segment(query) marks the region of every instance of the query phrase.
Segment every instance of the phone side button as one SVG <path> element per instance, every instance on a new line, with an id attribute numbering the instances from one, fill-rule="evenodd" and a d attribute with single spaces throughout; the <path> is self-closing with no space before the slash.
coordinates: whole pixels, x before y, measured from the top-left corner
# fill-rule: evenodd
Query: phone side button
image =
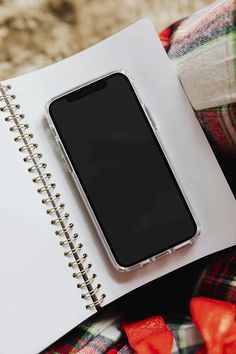
<path id="1" fill-rule="evenodd" d="M 149 118 L 151 124 L 155 131 L 156 129 L 157 131 L 157 126 L 155 121 L 154 121 L 150 112 L 147 106 L 146 105 L 142 106 L 144 107 L 145 112 L 148 117 L 148 120 Z"/>
<path id="2" fill-rule="evenodd" d="M 63 152 L 63 158 L 64 160 L 69 173 L 72 174 L 73 172 L 73 170 L 71 164 L 66 155 L 65 156 Z"/>
<path id="3" fill-rule="evenodd" d="M 58 140 L 57 139 L 57 144 L 62 158 L 69 173 L 72 173 L 72 168 L 68 159 L 63 150 L 63 148 L 60 141 Z"/>
<path id="4" fill-rule="evenodd" d="M 51 131 L 51 132 L 54 137 L 54 139 L 57 135 L 56 131 L 53 125 L 49 125 L 49 127 Z"/>

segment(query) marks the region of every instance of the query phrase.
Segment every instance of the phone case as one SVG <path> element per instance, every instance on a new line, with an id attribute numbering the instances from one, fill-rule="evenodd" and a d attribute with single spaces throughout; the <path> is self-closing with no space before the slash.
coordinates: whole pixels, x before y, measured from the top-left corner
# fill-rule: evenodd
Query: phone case
<path id="1" fill-rule="evenodd" d="M 155 261 L 164 256 L 172 253 L 184 247 L 192 244 L 196 241 L 200 234 L 200 229 L 198 221 L 189 201 L 179 180 L 173 168 L 163 145 L 158 134 L 158 128 L 147 107 L 142 100 L 135 87 L 133 78 L 125 70 L 117 70 L 96 78 L 81 85 L 63 93 L 51 99 L 45 106 L 45 113 L 47 122 L 58 147 L 58 149 L 65 164 L 77 187 L 85 205 L 94 224 L 98 234 L 114 267 L 119 271 L 124 272 L 131 271 Z M 55 126 L 52 120 L 49 112 L 49 108 L 52 102 L 61 97 L 95 82 L 116 73 L 120 73 L 126 76 L 130 82 L 133 89 L 153 131 L 157 140 L 160 145 L 174 176 L 184 198 L 195 222 L 197 227 L 195 235 L 190 239 L 181 243 L 145 260 L 137 263 L 129 267 L 124 267 L 118 264 L 108 244 L 94 213 L 86 196 L 79 180 L 75 172 Z"/>

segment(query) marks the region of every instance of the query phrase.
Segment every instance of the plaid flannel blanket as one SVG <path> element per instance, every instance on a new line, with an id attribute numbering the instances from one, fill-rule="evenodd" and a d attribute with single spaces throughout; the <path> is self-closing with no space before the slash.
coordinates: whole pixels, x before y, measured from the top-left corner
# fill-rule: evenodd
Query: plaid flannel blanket
<path id="1" fill-rule="evenodd" d="M 91 320 L 88 320 L 76 328 L 69 334 L 49 348 L 45 353 L 50 354 L 92 354 L 105 353 L 111 348 L 116 348 L 119 354 L 129 354 L 133 353 L 128 344 L 126 336 L 120 328 L 121 315 L 108 312 L 106 314 L 98 315 Z M 236 248 L 229 250 L 228 255 L 221 256 L 212 263 L 203 273 L 193 295 L 198 295 L 222 300 L 226 300 L 231 302 L 236 303 Z M 198 331 L 188 316 L 177 321 L 166 322 L 168 326 L 174 335 L 174 344 L 172 354 L 195 354 L 197 350 L 202 346 L 203 342 Z"/>
<path id="2" fill-rule="evenodd" d="M 173 60 L 176 65 L 178 74 L 187 95 L 195 111 L 197 117 L 209 140 L 214 145 L 213 147 L 218 150 L 226 157 L 236 157 L 236 48 L 236 4 L 234 0 L 220 0 L 215 2 L 210 6 L 195 14 L 186 20 L 180 21 L 171 26 L 159 35 L 169 56 Z"/>
<path id="3" fill-rule="evenodd" d="M 189 18 L 175 23 L 161 33 L 160 37 L 169 56 L 176 64 L 180 79 L 189 98 L 195 110 L 196 116 L 215 150 L 225 157 L 236 157 L 236 66 L 236 5 L 234 0 L 215 1 L 211 6 L 210 6 Z M 108 312 L 99 314 L 83 323 L 62 339 L 50 347 L 45 353 L 50 354 L 88 354 L 105 353 L 111 348 L 116 348 L 119 354 L 128 354 L 133 352 L 129 346 L 125 334 L 120 328 L 122 315 Z M 204 271 L 200 278 L 193 295 L 211 297 L 236 303 L 236 248 L 229 250 L 228 255 L 221 256 L 208 267 Z M 173 354 L 194 354 L 202 344 L 202 338 L 189 318 L 183 318 L 182 320 L 167 322 L 168 326 L 172 331 L 175 339 L 173 350 Z"/>

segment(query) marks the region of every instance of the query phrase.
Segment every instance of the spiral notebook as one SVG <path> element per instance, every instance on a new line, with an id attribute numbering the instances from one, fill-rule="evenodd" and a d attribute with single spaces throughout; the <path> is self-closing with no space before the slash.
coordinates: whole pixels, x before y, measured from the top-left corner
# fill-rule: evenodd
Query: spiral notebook
<path id="1" fill-rule="evenodd" d="M 148 20 L 142 20 L 89 49 L 56 64 L 23 76 L 2 82 L 0 86 L 0 142 L 1 180 L 0 189 L 1 201 L 0 238 L 2 250 L 0 260 L 0 353 L 11 353 L 26 354 L 39 352 L 104 306 L 131 291 L 167 273 L 204 256 L 235 244 L 236 212 L 235 200 L 188 102 L 174 70 L 163 49 L 153 26 Z M 178 178 L 183 186 L 200 224 L 201 234 L 196 243 L 145 267 L 128 273 L 122 273 L 114 269 L 104 251 L 71 178 L 62 162 L 44 117 L 44 106 L 52 97 L 108 73 L 121 69 L 126 70 L 133 78 L 136 87 L 156 123 L 160 137 L 171 160 Z"/>

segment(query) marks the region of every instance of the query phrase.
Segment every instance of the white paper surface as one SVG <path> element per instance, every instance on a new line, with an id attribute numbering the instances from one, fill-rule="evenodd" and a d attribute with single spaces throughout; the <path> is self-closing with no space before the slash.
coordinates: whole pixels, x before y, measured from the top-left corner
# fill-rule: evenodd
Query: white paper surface
<path id="1" fill-rule="evenodd" d="M 64 203 L 79 234 L 79 241 L 85 245 L 85 250 L 102 287 L 100 293 L 106 293 L 105 305 L 132 290 L 175 269 L 202 257 L 235 244 L 236 214 L 235 200 L 195 117 L 173 69 L 159 41 L 154 28 L 148 20 L 142 20 L 110 38 L 83 52 L 44 69 L 7 81 L 11 85 L 21 107 L 19 112 L 24 114 L 41 152 L 44 157 L 42 161 L 48 164 L 47 171 L 53 173 L 52 181 L 58 185 L 56 191 L 61 193 L 61 199 Z M 54 96 L 103 75 L 116 70 L 126 70 L 133 79 L 136 89 L 148 108 L 157 125 L 160 138 L 200 224 L 201 235 L 194 245 L 177 252 L 141 269 L 128 273 L 120 273 L 113 268 L 101 244 L 69 175 L 64 167 L 44 118 L 44 105 Z M 0 353 L 34 353 L 40 351 L 83 320 L 93 314 L 85 309 L 86 302 L 81 299 L 81 290 L 76 288 L 76 284 L 54 231 L 44 207 L 28 172 L 26 164 L 22 162 L 23 154 L 19 153 L 17 143 L 13 142 L 14 134 L 9 132 L 9 124 L 2 119 L 0 123 L 1 199 L 1 214 L 0 225 L 1 235 L 0 280 L 1 284 L 0 305 Z"/>

